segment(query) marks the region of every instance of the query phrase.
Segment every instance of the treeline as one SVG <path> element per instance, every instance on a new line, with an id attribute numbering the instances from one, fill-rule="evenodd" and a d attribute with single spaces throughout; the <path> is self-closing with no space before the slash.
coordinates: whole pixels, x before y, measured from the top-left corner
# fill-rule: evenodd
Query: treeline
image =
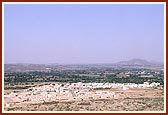
<path id="1" fill-rule="evenodd" d="M 100 83 L 104 82 L 115 83 L 134 83 L 141 84 L 145 82 L 150 82 L 148 83 L 154 82 L 158 82 L 163 85 L 164 83 L 164 77 L 161 75 L 159 75 L 155 77 L 140 77 L 137 75 L 132 75 L 129 77 L 124 77 L 120 78 L 115 76 L 117 75 L 99 76 L 92 76 L 88 74 L 88 76 L 76 75 L 76 72 L 72 71 L 71 72 L 69 71 L 63 72 L 65 71 L 60 72 L 60 71 L 40 72 L 35 71 L 33 72 L 21 72 L 5 73 L 4 81 L 7 82 L 11 83 L 26 82 L 68 82 L 72 83 L 81 82 L 86 83 L 95 82 Z M 84 74 L 88 72 L 85 71 L 80 71 L 80 74 Z"/>

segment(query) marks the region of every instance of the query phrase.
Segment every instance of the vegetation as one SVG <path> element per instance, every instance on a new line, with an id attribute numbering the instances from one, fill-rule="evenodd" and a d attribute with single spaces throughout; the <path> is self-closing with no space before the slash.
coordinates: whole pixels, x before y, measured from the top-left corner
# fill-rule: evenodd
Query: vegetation
<path id="1" fill-rule="evenodd" d="M 146 82 L 150 82 L 148 83 L 155 82 L 159 82 L 162 86 L 164 83 L 164 79 L 163 74 L 161 71 L 160 74 L 155 74 L 155 73 L 151 71 L 147 71 L 155 77 L 140 77 L 139 73 L 138 75 L 137 72 L 138 71 L 144 71 L 135 69 L 129 70 L 130 71 L 133 73 L 129 75 L 131 76 L 121 77 L 116 76 L 119 74 L 119 73 L 124 71 L 125 73 L 125 70 L 115 70 L 115 73 L 113 74 L 109 74 L 105 75 L 104 73 L 108 70 L 100 71 L 95 69 L 91 69 L 89 70 L 71 70 L 57 71 L 52 70 L 47 72 L 41 72 L 37 71 L 29 72 L 11 72 L 5 73 L 5 82 L 11 83 L 26 82 L 68 82 L 72 83 L 81 82 L 85 83 L 94 82 L 100 83 L 104 82 L 115 83 L 135 83 L 140 84 Z"/>

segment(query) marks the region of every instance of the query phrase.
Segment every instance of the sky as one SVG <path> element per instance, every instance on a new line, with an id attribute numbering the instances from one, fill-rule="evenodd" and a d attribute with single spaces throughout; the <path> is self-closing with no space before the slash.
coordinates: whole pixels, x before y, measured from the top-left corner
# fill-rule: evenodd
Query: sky
<path id="1" fill-rule="evenodd" d="M 120 61 L 130 60 L 131 59 L 136 58 L 163 62 L 164 58 L 164 4 L 105 4 L 107 5 L 99 4 L 30 4 L 5 4 L 4 9 L 4 63 L 34 63 L 45 64 L 49 63 L 70 64 L 114 63 Z"/>

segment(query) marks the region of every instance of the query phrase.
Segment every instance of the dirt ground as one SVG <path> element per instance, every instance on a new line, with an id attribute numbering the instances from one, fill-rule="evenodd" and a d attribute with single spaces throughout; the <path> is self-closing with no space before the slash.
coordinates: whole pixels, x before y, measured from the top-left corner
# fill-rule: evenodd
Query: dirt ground
<path id="1" fill-rule="evenodd" d="M 5 111 L 163 111 L 164 109 L 164 101 L 163 90 L 159 89 L 140 89 L 136 88 L 127 90 L 113 89 L 106 89 L 115 92 L 116 96 L 116 98 L 112 99 L 102 99 L 92 100 L 94 99 L 77 101 L 65 102 L 57 102 L 59 101 L 52 102 L 48 102 L 35 104 L 27 103 L 14 103 L 9 106 L 11 107 L 5 107 Z M 11 92 L 6 90 L 5 92 Z"/>

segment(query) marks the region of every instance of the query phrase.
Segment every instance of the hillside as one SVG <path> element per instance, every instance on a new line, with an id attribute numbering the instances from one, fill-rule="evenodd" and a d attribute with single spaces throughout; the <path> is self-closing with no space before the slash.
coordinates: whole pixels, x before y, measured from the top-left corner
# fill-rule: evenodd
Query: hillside
<path id="1" fill-rule="evenodd" d="M 131 65 L 144 66 L 149 66 L 160 65 L 164 65 L 162 63 L 153 61 L 149 61 L 142 59 L 133 59 L 126 61 L 121 61 L 114 64 L 119 65 Z"/>

